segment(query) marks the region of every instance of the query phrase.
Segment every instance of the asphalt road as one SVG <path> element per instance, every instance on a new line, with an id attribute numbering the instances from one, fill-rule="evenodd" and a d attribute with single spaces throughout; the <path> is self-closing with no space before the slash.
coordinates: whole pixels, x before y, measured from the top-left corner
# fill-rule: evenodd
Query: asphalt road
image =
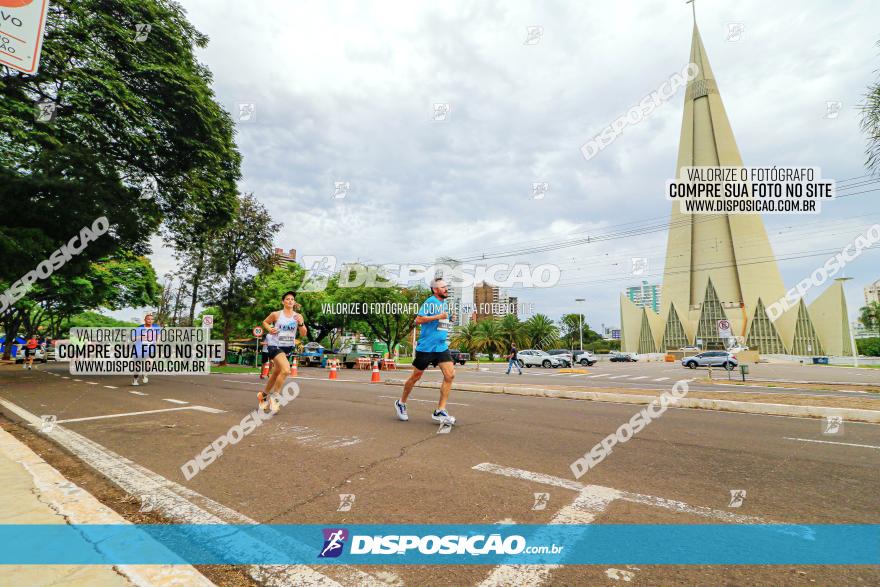
<path id="1" fill-rule="evenodd" d="M 300 369 L 300 397 L 193 478 L 186 481 L 180 467 L 254 408 L 260 381 L 253 375 L 220 374 L 204 377 L 153 377 L 148 385 L 132 388 L 127 377 L 72 377 L 56 364 L 33 371 L 0 371 L 0 412 L 19 423 L 29 414 L 57 416 L 59 430 L 72 431 L 90 441 L 82 457 L 124 480 L 130 492 L 150 492 L 108 464 L 119 456 L 162 481 L 166 489 L 232 523 L 245 517 L 262 523 L 549 523 L 575 511 L 581 523 L 879 523 L 877 485 L 880 460 L 880 426 L 846 422 L 840 435 L 824 435 L 819 420 L 673 409 L 615 451 L 576 484 L 569 465 L 636 412 L 637 406 L 453 391 L 448 409 L 459 421 L 450 434 L 440 434 L 430 415 L 438 391 L 417 388 L 410 402 L 410 422 L 398 422 L 391 405 L 400 388 L 366 383 L 366 373 L 342 372 L 340 381 L 326 381 L 324 371 Z M 867 567 L 573 566 L 540 571 L 529 567 L 372 567 L 359 569 L 320 567 L 313 570 L 342 584 L 451 585 L 530 584 L 536 585 L 649 584 L 879 584 L 880 569 Z M 580 491 L 604 491 L 595 487 L 612 488 L 616 497 L 594 511 L 584 511 L 573 503 Z M 168 511 L 183 523 L 193 510 L 170 505 Z M 635 381 L 671 387 L 676 375 L 651 373 L 650 378 L 670 377 L 667 381 Z M 460 371 L 460 378 L 505 377 L 496 373 Z M 741 506 L 730 507 L 731 490 L 747 491 Z M 342 494 L 355 495 L 351 511 L 339 511 Z M 547 375 L 520 378 L 559 384 L 566 378 Z M 536 493 L 550 494 L 545 509 L 535 509 Z M 620 379 L 601 383 L 630 388 L 633 382 Z M 602 365 L 606 369 L 644 368 L 648 365 Z M 425 379 L 439 379 L 439 373 L 429 371 Z M 64 442 L 57 430 L 48 437 Z"/>

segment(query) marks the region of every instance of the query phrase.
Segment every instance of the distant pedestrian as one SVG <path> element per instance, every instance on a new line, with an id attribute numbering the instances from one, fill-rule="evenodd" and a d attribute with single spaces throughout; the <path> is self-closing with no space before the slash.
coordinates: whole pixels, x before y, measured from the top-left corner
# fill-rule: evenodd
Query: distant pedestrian
<path id="1" fill-rule="evenodd" d="M 509 375 L 512 367 L 516 367 L 516 368 L 520 375 L 522 375 L 522 371 L 518 363 L 517 356 L 518 351 L 515 344 L 512 344 L 510 353 L 507 356 L 508 362 L 508 366 L 506 374 Z"/>

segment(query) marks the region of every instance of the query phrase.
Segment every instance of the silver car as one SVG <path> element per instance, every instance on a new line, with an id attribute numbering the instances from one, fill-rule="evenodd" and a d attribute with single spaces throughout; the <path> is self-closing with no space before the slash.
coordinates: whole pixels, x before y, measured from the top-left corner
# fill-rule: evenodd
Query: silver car
<path id="1" fill-rule="evenodd" d="M 729 371 L 734 369 L 738 364 L 736 356 L 729 352 L 725 351 L 706 351 L 696 355 L 684 358 L 682 361 L 683 366 L 693 369 L 706 366 L 721 367 Z"/>
<path id="2" fill-rule="evenodd" d="M 517 359 L 520 367 L 524 367 L 540 366 L 546 368 L 559 367 L 562 361 L 542 350 L 524 350 L 517 353 Z"/>

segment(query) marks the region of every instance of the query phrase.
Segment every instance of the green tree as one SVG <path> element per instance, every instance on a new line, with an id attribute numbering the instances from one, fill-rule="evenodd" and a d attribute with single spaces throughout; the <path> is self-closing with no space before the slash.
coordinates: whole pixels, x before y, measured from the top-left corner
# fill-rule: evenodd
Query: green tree
<path id="1" fill-rule="evenodd" d="M 503 354 L 506 350 L 507 344 L 500 327 L 500 321 L 494 318 L 489 318 L 477 322 L 474 342 L 477 350 L 480 352 L 487 353 L 490 361 L 494 360 L 494 354 Z"/>
<path id="2" fill-rule="evenodd" d="M 875 172 L 880 171 L 880 81 L 876 81 L 874 85 L 869 87 L 866 96 L 865 104 L 862 107 L 862 114 L 861 127 L 868 137 L 868 143 L 866 149 L 866 166 L 871 170 Z M 880 47 L 880 41 L 876 44 Z"/>
<path id="3" fill-rule="evenodd" d="M 273 259 L 271 248 L 274 236 L 282 224 L 267 222 L 269 211 L 250 194 L 239 197 L 238 212 L 232 223 L 218 233 L 218 238 L 212 243 L 209 259 L 210 268 L 214 277 L 208 289 L 209 304 L 217 306 L 223 319 L 222 337 L 228 347 L 231 329 L 254 303 L 254 274 L 258 271 L 268 271 Z"/>
<path id="4" fill-rule="evenodd" d="M 355 287 L 339 287 L 334 298 L 340 302 L 359 305 L 360 311 L 349 314 L 345 318 L 347 328 L 384 342 L 390 352 L 412 332 L 418 307 L 430 294 L 423 288 L 406 288 L 400 287 L 378 276 L 377 280 L 384 286 L 376 287 L 359 286 Z"/>
<path id="5" fill-rule="evenodd" d="M 105 215 L 113 228 L 56 271 L 58 277 L 86 276 L 90 263 L 124 250 L 140 256 L 149 252 L 148 237 L 166 220 L 196 211 L 220 224 L 230 219 L 235 206 L 235 184 L 240 175 L 240 158 L 233 141 L 233 121 L 214 99 L 209 71 L 196 60 L 195 50 L 206 46 L 207 38 L 192 27 L 179 4 L 171 0 L 54 0 L 50 2 L 40 72 L 31 76 L 0 66 L 0 207 L 4 211 L 0 231 L 0 281 L 14 282 L 97 218 Z M 56 116 L 50 121 L 37 121 L 38 103 L 54 103 Z M 137 23 L 152 23 L 153 29 L 145 42 L 135 42 Z"/>
<path id="6" fill-rule="evenodd" d="M 547 349 L 557 346 L 559 339 L 559 329 L 550 318 L 543 314 L 536 314 L 527 320 L 523 325 L 523 332 L 527 342 L 527 346 L 537 349 Z"/>
<path id="7" fill-rule="evenodd" d="M 465 352 L 473 354 L 477 352 L 476 338 L 477 334 L 477 322 L 472 320 L 466 324 L 454 328 L 450 337 L 450 342 L 451 346 Z"/>
<path id="8" fill-rule="evenodd" d="M 499 320 L 499 329 L 507 347 L 515 343 L 518 347 L 525 344 L 523 324 L 516 314 L 506 314 Z"/>
<path id="9" fill-rule="evenodd" d="M 867 330 L 876 329 L 880 335 L 880 302 L 871 302 L 860 309 L 860 316 L 859 320 Z"/>

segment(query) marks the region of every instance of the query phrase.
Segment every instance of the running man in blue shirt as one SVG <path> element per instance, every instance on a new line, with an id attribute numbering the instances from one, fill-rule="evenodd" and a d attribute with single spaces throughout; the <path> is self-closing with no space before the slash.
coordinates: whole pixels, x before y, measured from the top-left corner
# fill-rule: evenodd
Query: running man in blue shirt
<path id="1" fill-rule="evenodd" d="M 421 328 L 413 362 L 413 373 L 405 383 L 401 398 L 395 401 L 396 414 L 400 420 L 408 421 L 406 402 L 414 386 L 418 382 L 429 365 L 439 366 L 443 375 L 438 406 L 431 416 L 433 420 L 443 423 L 454 424 L 456 420 L 446 411 L 446 405 L 455 373 L 454 364 L 448 347 L 447 338 L 451 324 L 447 300 L 448 294 L 448 287 L 442 279 L 436 278 L 431 283 L 432 295 L 422 304 L 415 321 Z"/>

